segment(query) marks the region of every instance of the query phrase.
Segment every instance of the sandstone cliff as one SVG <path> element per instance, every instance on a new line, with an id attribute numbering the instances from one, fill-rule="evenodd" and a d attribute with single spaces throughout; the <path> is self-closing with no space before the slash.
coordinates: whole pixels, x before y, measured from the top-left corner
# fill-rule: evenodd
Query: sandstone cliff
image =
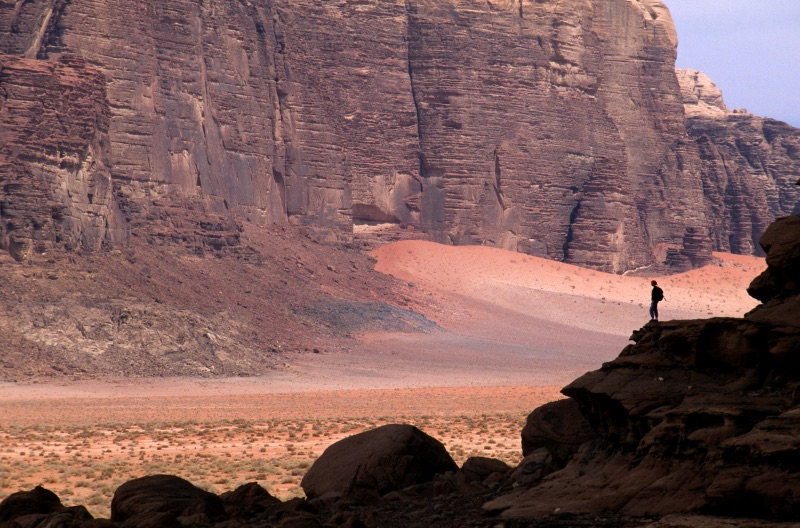
<path id="1" fill-rule="evenodd" d="M 668 11 L 659 0 L 553 1 L 396 0 L 327 2 L 271 0 L 196 3 L 186 0 L 114 5 L 102 0 L 36 0 L 0 3 L 0 52 L 7 53 L 2 88 L 10 124 L 17 120 L 17 72 L 27 68 L 54 69 L 60 57 L 80 57 L 86 64 L 63 81 L 99 84 L 93 94 L 98 113 L 97 130 L 80 140 L 82 160 L 92 141 L 102 143 L 102 179 L 113 194 L 75 193 L 78 204 L 90 194 L 107 209 L 74 215 L 68 225 L 108 224 L 89 240 L 124 240 L 125 228 L 167 241 L 176 225 L 207 232 L 191 238 L 195 245 L 208 246 L 206 233 L 236 233 L 237 221 L 307 225 L 318 239 L 424 236 L 447 243 L 492 245 L 616 272 L 664 261 L 668 250 L 702 264 L 712 246 L 694 243 L 710 233 L 717 247 L 748 252 L 741 211 L 730 225 L 716 218 L 720 206 L 738 210 L 757 190 L 706 184 L 700 173 L 705 166 L 685 128 L 682 96 L 674 70 L 676 36 Z M 37 168 L 25 157 L 9 154 L 21 170 L 3 176 L 4 185 Z M 57 138 L 37 137 L 28 141 L 29 150 L 55 151 Z M 766 217 L 782 213 L 781 204 L 770 198 L 759 214 Z M 41 94 L 42 100 L 70 106 L 70 100 L 53 91 Z M 212 246 L 237 242 L 234 236 L 211 236 Z M 40 217 L 41 200 L 31 195 L 30 215 Z M 199 227 L 197 216 L 208 215 L 215 229 Z M 53 179 L 41 193 L 55 194 Z M 56 236 L 35 235 L 56 243 Z"/>
<path id="2" fill-rule="evenodd" d="M 679 70 L 678 75 L 684 96 L 687 132 L 696 144 L 701 162 L 700 171 L 709 210 L 709 234 L 716 248 L 722 251 L 745 254 L 762 254 L 757 240 L 775 217 L 800 213 L 800 188 L 793 185 L 800 170 L 800 130 L 780 121 L 752 115 L 743 110 L 728 110 L 718 89 L 702 72 Z"/>
<path id="3" fill-rule="evenodd" d="M 33 252 L 43 253 L 54 247 L 97 249 L 125 243 L 126 235 L 123 217 L 114 198 L 108 160 L 108 137 L 109 115 L 105 97 L 105 82 L 101 73 L 80 59 L 66 57 L 56 62 L 17 59 L 0 54 L 0 184 L 0 245 L 18 260 L 28 260 Z"/>

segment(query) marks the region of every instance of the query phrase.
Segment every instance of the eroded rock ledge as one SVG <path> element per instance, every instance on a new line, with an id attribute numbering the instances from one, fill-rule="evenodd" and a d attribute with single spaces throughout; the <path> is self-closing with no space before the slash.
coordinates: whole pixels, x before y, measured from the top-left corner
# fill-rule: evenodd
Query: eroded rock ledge
<path id="1" fill-rule="evenodd" d="M 749 292 L 764 303 L 740 319 L 730 318 L 652 323 L 633 333 L 631 344 L 616 359 L 574 381 L 561 391 L 578 405 L 582 418 L 592 427 L 593 437 L 572 450 L 570 462 L 531 489 L 523 489 L 491 501 L 484 507 L 503 511 L 503 516 L 512 519 L 547 515 L 555 511 L 579 513 L 614 512 L 632 516 L 689 513 L 751 517 L 796 521 L 800 516 L 800 459 L 796 455 L 800 442 L 798 389 L 800 380 L 800 216 L 790 216 L 775 221 L 760 240 L 767 257 L 768 269 L 750 285 Z M 537 435 L 531 436 L 529 450 L 537 445 L 550 449 Z"/>

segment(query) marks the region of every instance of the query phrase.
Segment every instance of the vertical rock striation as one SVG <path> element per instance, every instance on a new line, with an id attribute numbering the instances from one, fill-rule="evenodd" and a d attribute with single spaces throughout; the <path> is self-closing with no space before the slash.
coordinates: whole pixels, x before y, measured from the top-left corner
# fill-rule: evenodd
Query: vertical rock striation
<path id="1" fill-rule="evenodd" d="M 330 2 L 273 0 L 141 2 L 124 6 L 101 0 L 34 0 L 0 3 L 0 53 L 52 63 L 65 56 L 79 56 L 105 80 L 106 167 L 113 183 L 115 200 L 134 232 L 164 240 L 175 227 L 199 232 L 200 243 L 235 244 L 238 221 L 305 225 L 321 239 L 336 240 L 378 231 L 398 238 L 417 231 L 444 243 L 491 245 L 616 272 L 663 262 L 668 255 L 695 255 L 697 234 L 709 233 L 718 249 L 755 250 L 741 240 L 746 216 L 738 203 L 759 190 L 704 179 L 715 158 L 686 135 L 682 93 L 674 72 L 676 36 L 668 11 L 659 0 L 496 0 L 345 0 Z M 769 204 L 781 195 L 789 166 L 775 166 Z M 719 208 L 731 208 L 731 223 L 716 219 Z M 771 209 L 752 222 L 754 233 L 765 226 L 760 217 L 777 212 Z M 51 145 L 45 140 L 31 149 L 47 150 Z M 212 232 L 202 226 L 209 222 L 218 227 Z"/>
<path id="2" fill-rule="evenodd" d="M 105 98 L 105 84 L 102 73 L 78 58 L 64 56 L 60 61 L 48 62 L 0 55 L 0 248 L 6 249 L 16 260 L 27 260 L 34 251 L 41 253 L 56 247 L 98 249 L 105 245 L 123 243 L 127 235 L 124 219 L 115 203 L 108 163 L 108 109 Z"/>
<path id="3" fill-rule="evenodd" d="M 800 130 L 780 121 L 759 117 L 742 110 L 731 111 L 725 106 L 721 93 L 706 75 L 693 70 L 679 70 L 678 75 L 681 85 L 687 117 L 686 124 L 688 133 L 696 143 L 701 163 L 701 176 L 709 212 L 709 234 L 716 249 L 735 253 L 763 255 L 757 240 L 776 217 L 800 213 L 800 189 L 794 185 L 795 176 L 800 172 Z"/>

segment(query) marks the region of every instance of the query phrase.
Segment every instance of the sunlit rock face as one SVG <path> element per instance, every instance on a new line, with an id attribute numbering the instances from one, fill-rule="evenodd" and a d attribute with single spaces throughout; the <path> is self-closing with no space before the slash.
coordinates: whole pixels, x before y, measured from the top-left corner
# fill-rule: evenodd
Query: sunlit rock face
<path id="1" fill-rule="evenodd" d="M 720 199 L 718 185 L 708 186 L 702 176 L 706 162 L 685 129 L 684 100 L 674 69 L 677 37 L 667 9 L 657 0 L 478 1 L 474 0 L 343 1 L 259 0 L 244 2 L 147 1 L 121 5 L 99 0 L 0 3 L 0 51 L 11 57 L 51 62 L 67 57 L 81 58 L 104 85 L 98 131 L 105 138 L 104 163 L 114 192 L 103 220 L 121 214 L 127 229 L 166 240 L 171 229 L 210 223 L 231 236 L 214 238 L 236 243 L 236 222 L 300 224 L 321 240 L 349 240 L 352 236 L 394 239 L 415 236 L 453 244 L 485 244 L 616 272 L 663 262 L 670 250 L 698 263 L 708 256 L 696 254 L 695 237 L 709 233 L 717 247 L 757 251 L 757 245 L 723 243 L 736 230 L 715 216 L 720 205 L 743 200 L 734 188 Z M 29 148 L 45 151 L 54 147 L 48 138 L 38 138 Z M 13 102 L 17 93 L 2 86 L 4 97 Z M 27 166 L 29 160 L 11 153 L 16 163 Z"/>
<path id="2" fill-rule="evenodd" d="M 687 132 L 696 143 L 701 162 L 701 175 L 709 210 L 710 236 L 717 249 L 736 253 L 763 255 L 758 243 L 759 237 L 776 217 L 800 213 L 800 188 L 795 185 L 795 177 L 800 171 L 800 130 L 780 121 L 752 115 L 743 109 L 729 110 L 723 101 L 721 92 L 704 73 L 691 70 L 677 70 L 684 96 Z"/>
<path id="3" fill-rule="evenodd" d="M 65 57 L 58 61 L 40 61 L 0 55 L 0 245 L 19 261 L 27 260 L 34 252 L 44 253 L 53 247 L 98 249 L 125 242 L 127 236 L 124 219 L 114 200 L 108 158 L 108 107 L 105 100 L 105 82 L 100 71 L 86 64 L 82 59 Z"/>

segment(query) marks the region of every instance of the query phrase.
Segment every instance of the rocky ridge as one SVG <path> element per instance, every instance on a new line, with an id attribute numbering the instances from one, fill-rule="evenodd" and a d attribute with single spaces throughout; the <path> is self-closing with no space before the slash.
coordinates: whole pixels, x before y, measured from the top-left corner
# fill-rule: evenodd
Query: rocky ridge
<path id="1" fill-rule="evenodd" d="M 561 512 L 588 513 L 611 511 L 634 516 L 697 513 L 794 521 L 799 517 L 796 500 L 799 470 L 793 453 L 797 446 L 794 421 L 798 410 L 796 391 L 798 384 L 797 355 L 800 338 L 800 216 L 790 216 L 774 222 L 760 240 L 767 257 L 768 269 L 752 283 L 748 291 L 763 303 L 742 319 L 728 318 L 650 323 L 632 335 L 633 342 L 615 360 L 571 383 L 561 391 L 572 399 L 551 404 L 557 417 L 575 416 L 576 405 L 581 415 L 568 423 L 572 430 L 588 425 L 593 433 L 579 446 L 571 444 L 570 461 L 530 490 L 519 490 L 486 504 L 486 509 L 501 509 L 505 518 L 521 518 L 551 514 L 557 507 Z M 529 425 L 527 450 L 539 458 L 553 450 L 542 438 L 552 437 L 557 429 L 540 419 Z M 565 426 L 551 417 L 549 421 Z"/>
<path id="2" fill-rule="evenodd" d="M 663 528 L 689 526 L 748 527 L 796 526 L 800 516 L 797 418 L 798 410 L 800 323 L 800 216 L 789 216 L 774 222 L 760 240 L 769 268 L 747 290 L 763 303 L 744 317 L 649 323 L 635 333 L 618 358 L 570 383 L 562 392 L 570 398 L 545 405 L 531 414 L 521 436 L 525 457 L 515 469 L 495 460 L 473 456 L 458 469 L 440 442 L 409 425 L 387 425 L 352 436 L 330 446 L 308 471 L 302 483 L 309 498 L 281 502 L 253 482 L 218 497 L 174 476 L 154 475 L 127 482 L 115 491 L 110 520 L 93 520 L 84 507 L 64 507 L 56 495 L 42 488 L 11 495 L 0 504 L 0 526 L 31 528 L 48 526 L 123 527 L 131 526 L 382 527 L 432 526 L 443 527 L 484 526 L 531 527 L 601 526 Z"/>
<path id="3" fill-rule="evenodd" d="M 351 1 L 331 2 L 264 0 L 241 2 L 151 2 L 113 7 L 105 0 L 37 0 L 0 3 L 0 51 L 3 55 L 1 127 L 4 144 L 15 144 L 18 131 L 40 129 L 25 138 L 26 152 L 64 151 L 51 112 L 34 104 L 26 87 L 32 71 L 49 71 L 49 81 L 40 83 L 37 100 L 77 109 L 58 113 L 67 128 L 76 120 L 68 152 L 49 158 L 8 148 L 2 166 L 3 248 L 24 260 L 29 248 L 123 246 L 130 232 L 160 242 L 214 249 L 238 244 L 240 223 L 302 225 L 316 240 L 388 240 L 420 236 L 446 243 L 491 245 L 618 273 L 666 261 L 678 268 L 709 258 L 709 248 L 758 253 L 753 240 L 772 218 L 793 212 L 792 192 L 785 183 L 798 158 L 791 144 L 772 149 L 769 177 L 704 178 L 721 167 L 708 152 L 699 134 L 687 135 L 682 94 L 674 69 L 676 36 L 667 8 L 658 0 L 476 2 L 472 0 Z M 14 186 L 42 169 L 50 175 L 38 186 Z M 68 212 L 53 219 L 47 200 L 62 202 Z M 745 203 L 757 213 L 750 231 Z M 687 235 L 711 242 L 686 246 Z M 93 109 L 83 113 L 78 98 Z M 29 227 L 10 234 L 21 221 Z M 775 132 L 763 137 L 772 146 Z"/>

